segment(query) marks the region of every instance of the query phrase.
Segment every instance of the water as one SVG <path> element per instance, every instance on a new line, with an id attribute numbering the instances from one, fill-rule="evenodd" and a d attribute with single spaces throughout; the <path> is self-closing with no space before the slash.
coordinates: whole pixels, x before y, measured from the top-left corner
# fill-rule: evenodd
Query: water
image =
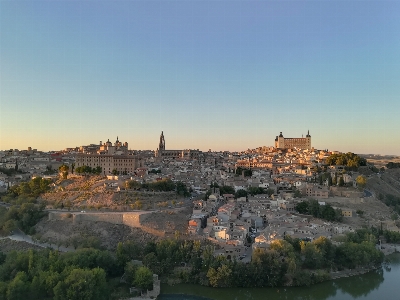
<path id="1" fill-rule="evenodd" d="M 181 284 L 173 286 L 162 285 L 161 290 L 161 295 L 157 298 L 160 300 L 204 300 L 212 299 L 217 300 L 255 300 L 259 299 L 276 300 L 335 300 L 342 300 L 361 299 L 365 300 L 388 299 L 400 299 L 400 289 L 399 285 L 400 271 L 400 253 L 389 256 L 391 262 L 389 268 L 384 268 L 367 273 L 367 274 L 338 279 L 307 287 L 255 288 L 248 289 L 244 288 L 210 288 L 197 285 Z"/>

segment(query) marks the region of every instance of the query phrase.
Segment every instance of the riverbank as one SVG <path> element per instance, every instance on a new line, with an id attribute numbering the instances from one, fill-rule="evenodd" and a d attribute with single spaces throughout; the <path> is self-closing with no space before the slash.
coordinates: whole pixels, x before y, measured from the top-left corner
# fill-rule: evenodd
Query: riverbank
<path id="1" fill-rule="evenodd" d="M 377 269 L 380 268 L 376 266 L 368 268 L 362 267 L 354 269 L 348 269 L 340 271 L 332 272 L 331 273 L 330 272 L 331 280 L 333 280 L 341 278 L 354 276 L 358 275 L 362 275 Z"/>
<path id="2" fill-rule="evenodd" d="M 381 252 L 383 252 L 385 256 L 398 252 L 400 252 L 400 245 L 394 244 L 381 244 Z"/>
<path id="3" fill-rule="evenodd" d="M 353 271 L 351 276 L 344 272 L 340 273 L 342 278 L 330 280 L 310 286 L 294 287 L 239 288 L 214 288 L 191 284 L 179 284 L 172 286 L 166 284 L 162 284 L 161 289 L 161 293 L 157 300 L 196 300 L 200 299 L 215 300 L 248 300 L 252 299 L 285 300 L 311 299 L 316 300 L 350 300 L 362 298 L 366 300 L 385 299 L 392 299 L 397 294 L 398 284 L 398 276 L 400 276 L 400 254 L 397 253 L 390 256 L 389 268 L 378 268 L 374 270 L 367 269 L 361 270 L 361 274 Z"/>

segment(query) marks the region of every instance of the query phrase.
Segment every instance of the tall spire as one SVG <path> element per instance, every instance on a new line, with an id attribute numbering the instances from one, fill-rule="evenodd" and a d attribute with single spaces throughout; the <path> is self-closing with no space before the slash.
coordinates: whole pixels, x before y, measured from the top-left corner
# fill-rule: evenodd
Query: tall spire
<path id="1" fill-rule="evenodd" d="M 165 137 L 164 139 L 163 130 L 160 136 L 159 147 L 159 149 L 160 151 L 165 150 Z"/>

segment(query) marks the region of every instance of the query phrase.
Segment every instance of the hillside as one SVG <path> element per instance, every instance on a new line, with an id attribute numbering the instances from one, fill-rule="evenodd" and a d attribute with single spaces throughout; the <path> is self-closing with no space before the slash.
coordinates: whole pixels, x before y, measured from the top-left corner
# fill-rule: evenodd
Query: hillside
<path id="1" fill-rule="evenodd" d="M 391 194 L 395 196 L 400 196 L 400 169 L 387 169 L 386 171 L 380 174 L 375 174 L 368 177 L 366 188 L 374 193 L 377 198 L 380 194 L 382 195 Z"/>

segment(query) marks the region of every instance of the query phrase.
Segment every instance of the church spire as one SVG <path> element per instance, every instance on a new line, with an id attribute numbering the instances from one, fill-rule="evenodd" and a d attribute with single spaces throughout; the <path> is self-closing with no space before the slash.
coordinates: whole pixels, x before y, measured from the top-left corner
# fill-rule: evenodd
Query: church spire
<path id="1" fill-rule="evenodd" d="M 159 147 L 159 149 L 160 151 L 165 150 L 165 137 L 164 139 L 163 130 L 160 136 Z"/>

